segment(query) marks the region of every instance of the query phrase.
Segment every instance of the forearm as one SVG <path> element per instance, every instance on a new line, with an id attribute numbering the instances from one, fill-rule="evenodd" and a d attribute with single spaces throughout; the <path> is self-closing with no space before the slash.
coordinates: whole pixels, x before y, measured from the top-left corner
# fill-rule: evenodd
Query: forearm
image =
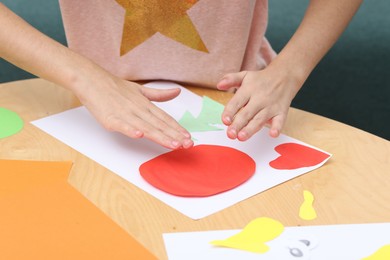
<path id="1" fill-rule="evenodd" d="M 76 82 L 80 80 L 81 76 L 85 70 L 91 71 L 99 69 L 97 65 L 70 50 L 66 47 L 46 36 L 31 26 L 0 3 L 0 57 L 33 74 L 51 81 L 69 89 L 75 91 Z"/>
<path id="2" fill-rule="evenodd" d="M 150 89 L 129 81 L 123 80 L 111 74 L 96 64 L 44 35 L 29 25 L 0 3 L 0 56 L 23 69 L 67 88 L 74 92 L 83 104 L 96 118 L 104 127 L 112 131 L 116 131 L 132 138 L 139 138 L 144 137 L 171 149 L 188 148 L 193 145 L 190 134 L 170 116 L 149 101 L 164 101 L 172 99 L 180 93 L 180 89 L 162 90 Z"/>
<path id="3" fill-rule="evenodd" d="M 279 71 L 283 71 L 294 76 L 299 83 L 300 87 L 318 63 L 337 40 L 347 26 L 362 2 L 362 0 L 311 0 L 304 17 L 299 27 L 285 47 L 284 47 L 275 60 L 271 63 L 270 67 L 275 67 Z"/>

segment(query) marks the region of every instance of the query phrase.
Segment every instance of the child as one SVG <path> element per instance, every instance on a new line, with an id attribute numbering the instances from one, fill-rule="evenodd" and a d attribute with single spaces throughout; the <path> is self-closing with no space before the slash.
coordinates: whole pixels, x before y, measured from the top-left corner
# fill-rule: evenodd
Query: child
<path id="1" fill-rule="evenodd" d="M 273 138 L 278 136 L 284 124 L 292 100 L 316 65 L 341 34 L 361 4 L 362 0 L 311 0 L 305 15 L 298 29 L 280 53 L 276 55 L 264 36 L 267 24 L 267 0 L 110 0 L 94 1 L 60 0 L 60 3 L 69 49 L 42 34 L 30 26 L 0 3 L 0 56 L 23 69 L 71 90 L 105 128 L 135 138 L 145 137 L 171 149 L 188 148 L 193 145 L 190 134 L 168 115 L 156 107 L 151 101 L 163 101 L 172 99 L 179 94 L 179 89 L 158 90 L 145 87 L 134 82 L 140 80 L 167 80 L 207 87 L 215 87 L 221 90 L 238 89 L 226 106 L 222 116 L 223 123 L 228 125 L 227 134 L 230 138 L 245 141 L 267 124 L 271 125 L 269 133 Z"/>

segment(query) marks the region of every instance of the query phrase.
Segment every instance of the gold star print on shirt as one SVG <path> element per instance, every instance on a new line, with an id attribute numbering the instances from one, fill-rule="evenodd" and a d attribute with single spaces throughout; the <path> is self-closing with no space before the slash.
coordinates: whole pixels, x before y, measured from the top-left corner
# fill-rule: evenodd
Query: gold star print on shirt
<path id="1" fill-rule="evenodd" d="M 206 47 L 187 13 L 187 11 L 199 0 L 114 0 L 126 10 L 124 22 L 120 54 L 122 56 L 151 37 L 156 33 L 160 33 L 168 37 L 189 47 L 199 51 L 208 52 Z"/>

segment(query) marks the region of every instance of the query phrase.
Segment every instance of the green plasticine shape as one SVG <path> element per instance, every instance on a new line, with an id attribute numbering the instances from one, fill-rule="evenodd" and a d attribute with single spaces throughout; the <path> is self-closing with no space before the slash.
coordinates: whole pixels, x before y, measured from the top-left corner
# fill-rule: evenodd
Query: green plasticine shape
<path id="1" fill-rule="evenodd" d="M 203 99 L 202 106 L 202 110 L 200 114 L 197 119 L 202 121 L 203 122 L 207 122 L 211 124 L 223 124 L 222 120 L 221 119 L 221 115 L 224 109 L 223 105 L 213 100 L 206 96 L 204 96 Z"/>
<path id="2" fill-rule="evenodd" d="M 219 128 L 211 125 L 209 125 L 208 121 L 203 118 L 203 120 L 199 120 L 192 115 L 192 114 L 187 111 L 185 113 L 179 121 L 180 126 L 181 125 L 190 132 L 199 132 L 212 131 L 216 131 L 223 130 Z"/>
<path id="3" fill-rule="evenodd" d="M 202 109 L 198 117 L 196 119 L 190 112 L 186 111 L 181 118 L 178 123 L 191 132 L 219 131 L 223 129 L 219 127 L 213 125 L 216 124 L 222 124 L 221 115 L 223 111 L 224 107 L 223 105 L 205 96 L 204 95 L 202 103 Z"/>
<path id="4" fill-rule="evenodd" d="M 3 138 L 8 137 L 17 133 L 23 128 L 24 123 L 22 119 L 14 112 L 7 109 L 3 108 L 0 107 L 0 139 Z"/>

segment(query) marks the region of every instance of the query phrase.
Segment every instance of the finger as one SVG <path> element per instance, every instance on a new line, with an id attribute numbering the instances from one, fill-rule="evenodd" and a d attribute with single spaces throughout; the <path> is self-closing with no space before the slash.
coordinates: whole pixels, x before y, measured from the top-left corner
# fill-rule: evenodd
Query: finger
<path id="1" fill-rule="evenodd" d="M 237 113 L 246 106 L 246 105 L 249 100 L 249 95 L 248 95 L 244 92 L 242 92 L 238 91 L 227 104 L 225 107 L 223 112 L 221 116 L 222 118 L 223 123 L 228 126 L 232 124 L 235 119 Z"/>
<path id="2" fill-rule="evenodd" d="M 250 138 L 253 134 L 261 129 L 266 123 L 269 118 L 267 110 L 258 106 L 257 102 L 251 102 L 237 114 L 232 125 L 235 129 L 237 133 L 237 140 L 244 141 Z"/>
<path id="3" fill-rule="evenodd" d="M 246 71 L 242 71 L 238 73 L 231 73 L 224 76 L 217 84 L 217 89 L 222 90 L 227 90 L 234 87 L 236 88 L 240 87 L 243 80 L 244 79 L 247 72 Z"/>
<path id="4" fill-rule="evenodd" d="M 183 138 L 181 134 L 181 138 L 175 138 L 155 126 L 149 122 L 144 120 L 144 118 L 133 116 L 131 121 L 134 126 L 129 126 L 128 124 L 119 121 L 117 125 L 113 125 L 114 129 L 115 130 L 130 137 L 135 138 L 144 137 L 169 149 L 178 149 L 182 147 L 187 148 L 191 147 L 193 144 L 192 140 Z M 142 133 L 142 135 L 138 136 L 139 133 Z M 131 135 L 133 133 L 136 135 Z"/>
<path id="5" fill-rule="evenodd" d="M 250 100 L 247 104 L 236 113 L 233 118 L 233 121 L 228 128 L 228 136 L 233 139 L 237 138 L 239 133 L 261 110 L 258 106 L 257 102 Z"/>
<path id="6" fill-rule="evenodd" d="M 131 138 L 135 138 L 134 139 L 138 138 L 142 138 L 144 134 L 143 132 L 136 128 L 131 125 L 128 124 L 121 120 L 115 118 L 111 118 L 105 121 L 107 122 L 104 125 L 104 126 L 107 130 L 112 131 L 119 132 Z"/>
<path id="7" fill-rule="evenodd" d="M 163 131 L 147 123 L 143 122 L 143 127 L 144 135 L 145 137 L 170 149 L 189 148 L 193 146 L 193 142 L 191 139 L 187 138 L 183 138 L 179 136 L 179 138 L 175 138 L 170 136 L 170 133 L 167 133 L 165 130 Z"/>
<path id="8" fill-rule="evenodd" d="M 158 122 L 158 120 L 153 119 L 151 124 L 149 119 L 154 117 L 150 112 L 148 117 L 144 111 L 141 116 L 137 116 L 140 114 L 134 114 L 132 113 L 128 115 L 127 119 L 120 119 L 116 117 L 109 117 L 104 120 L 104 127 L 109 130 L 119 132 L 131 138 L 138 138 L 145 137 L 167 148 L 172 149 L 177 149 L 181 147 L 185 148 L 189 148 L 193 146 L 193 142 L 190 138 L 186 138 L 183 134 L 176 132 L 176 136 L 169 131 L 169 127 L 162 125 L 165 123 L 162 121 Z M 160 128 L 155 126 L 163 126 Z M 127 123 L 131 121 L 131 124 Z"/>
<path id="9" fill-rule="evenodd" d="M 272 118 L 271 125 L 271 129 L 270 127 L 269 134 L 270 136 L 275 138 L 279 136 L 282 129 L 284 125 L 286 119 L 286 115 L 285 114 L 281 114 Z"/>
<path id="10" fill-rule="evenodd" d="M 249 139 L 256 133 L 262 129 L 267 122 L 268 118 L 268 117 L 265 112 L 266 111 L 262 111 L 259 113 L 249 121 L 247 125 L 240 130 L 237 135 L 237 139 L 241 141 L 245 141 Z"/>
<path id="11" fill-rule="evenodd" d="M 150 124 L 160 129 L 164 132 L 166 132 L 172 137 L 176 139 L 180 139 L 185 138 L 191 139 L 190 133 L 184 128 L 174 119 L 170 116 L 167 113 L 148 101 L 142 106 L 137 107 L 135 113 L 137 115 L 144 120 L 148 120 Z M 141 91 L 144 96 L 150 100 L 155 101 L 165 101 L 175 97 L 180 94 L 181 88 L 165 89 L 163 90 L 145 87 L 141 87 Z"/>
<path id="12" fill-rule="evenodd" d="M 136 109 L 135 114 L 136 115 L 151 126 L 152 126 L 151 130 L 158 130 L 164 134 L 164 135 L 168 136 L 174 140 L 178 141 L 185 148 L 190 148 L 193 144 L 190 133 L 183 127 L 173 118 L 168 114 L 164 111 L 150 102 L 147 106 L 140 107 Z M 144 131 L 144 132 L 146 136 L 146 131 Z"/>
<path id="13" fill-rule="evenodd" d="M 284 124 L 286 116 L 283 114 L 278 115 L 270 119 L 266 119 L 269 118 L 259 114 L 254 117 L 252 121 L 250 121 L 246 127 L 245 127 L 238 133 L 237 138 L 241 141 L 246 141 L 263 128 L 267 123 L 271 122 L 269 133 L 270 136 L 275 138 L 279 136 Z"/>
<path id="14" fill-rule="evenodd" d="M 150 111 L 153 115 L 154 116 L 150 119 L 154 121 L 154 122 L 161 130 L 166 132 L 171 136 L 176 139 L 181 138 L 186 138 L 190 139 L 191 138 L 191 134 L 183 127 L 173 118 L 164 111 L 159 108 L 158 107 L 153 105 L 150 110 Z"/>
<path id="15" fill-rule="evenodd" d="M 157 89 L 145 87 L 143 86 L 141 89 L 142 94 L 151 101 L 156 101 L 161 102 L 170 100 L 176 97 L 180 94 L 181 91 L 180 88 L 166 89 Z"/>

